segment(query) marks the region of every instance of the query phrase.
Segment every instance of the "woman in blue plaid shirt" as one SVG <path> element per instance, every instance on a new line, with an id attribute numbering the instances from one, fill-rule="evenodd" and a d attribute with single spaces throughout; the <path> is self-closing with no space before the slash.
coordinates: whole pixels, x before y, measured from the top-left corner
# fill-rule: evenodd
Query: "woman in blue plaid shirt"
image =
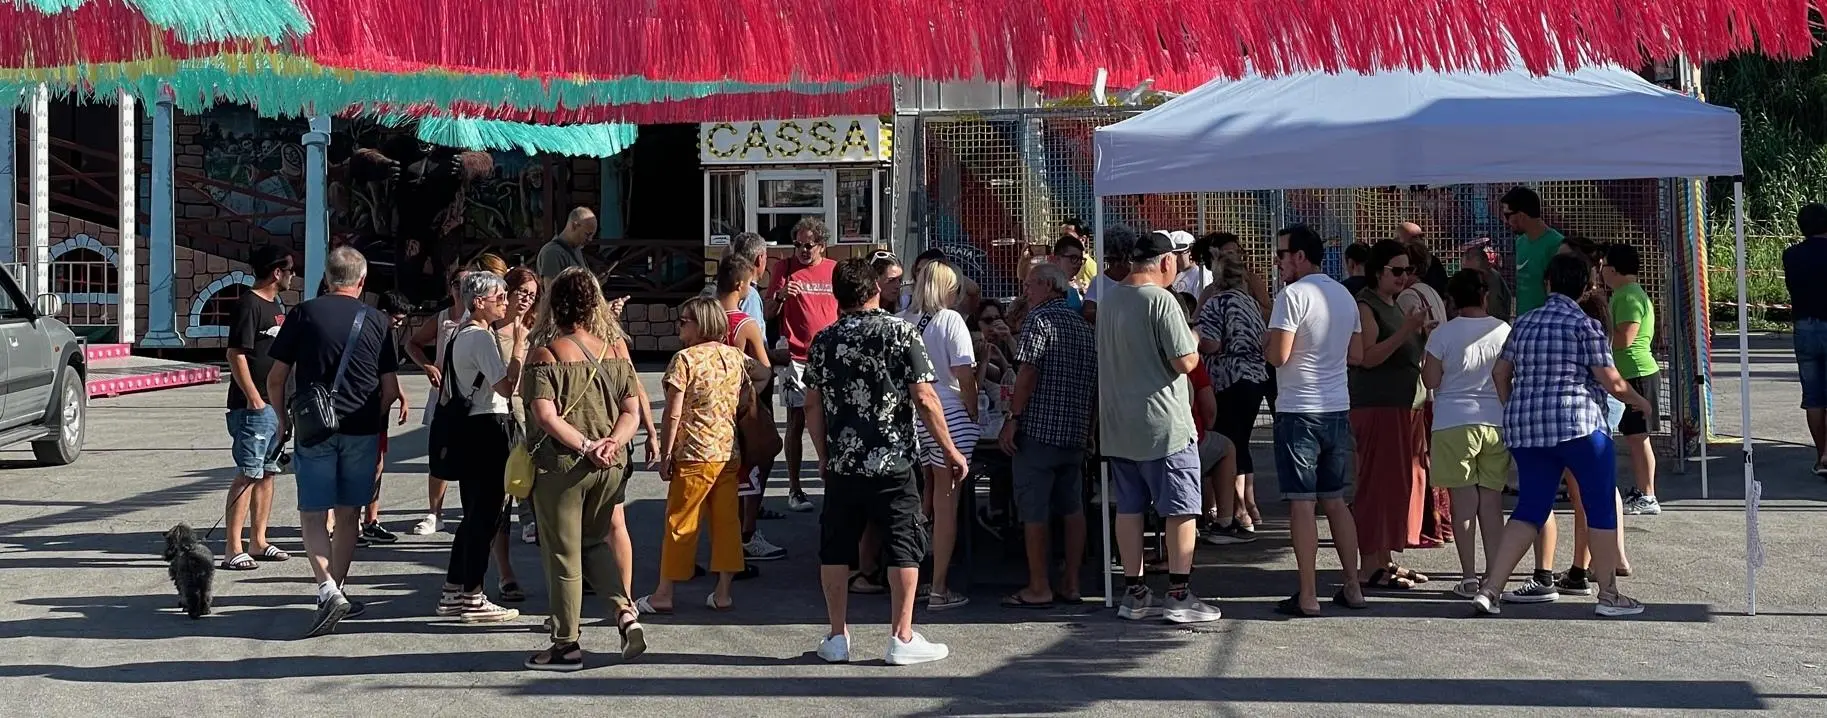
<path id="1" fill-rule="evenodd" d="M 1548 302 L 1518 319 L 1492 372 L 1500 401 L 1504 402 L 1503 437 L 1517 465 L 1519 498 L 1504 531 L 1502 544 L 1473 602 L 1480 613 L 1499 614 L 1499 597 L 1508 576 L 1533 542 L 1542 525 L 1550 519 L 1556 491 L 1564 471 L 1572 472 L 1585 496 L 1593 559 L 1593 577 L 1599 584 L 1597 615 L 1609 617 L 1641 614 L 1643 604 L 1618 592 L 1614 571 L 1621 561 L 1616 502 L 1597 498 L 1615 494 L 1615 447 L 1605 429 L 1605 393 L 1646 412 L 1649 403 L 1629 386 L 1615 368 L 1606 335 L 1600 325 L 1581 310 L 1576 301 L 1586 288 L 1590 271 L 1586 258 L 1563 253 L 1552 258 L 1545 269 Z"/>

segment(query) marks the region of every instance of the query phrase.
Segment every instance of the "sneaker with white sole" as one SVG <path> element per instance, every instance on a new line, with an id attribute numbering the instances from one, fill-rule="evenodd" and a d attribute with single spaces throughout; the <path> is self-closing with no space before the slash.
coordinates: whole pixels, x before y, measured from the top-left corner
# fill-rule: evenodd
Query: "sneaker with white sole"
<path id="1" fill-rule="evenodd" d="M 1623 514 L 1628 515 L 1659 515 L 1662 510 L 1656 497 L 1642 494 L 1637 494 L 1624 502 Z"/>
<path id="2" fill-rule="evenodd" d="M 1552 583 L 1542 583 L 1532 578 L 1514 591 L 1505 591 L 1501 597 L 1502 602 L 1523 604 L 1556 602 L 1559 597 L 1559 592 Z"/>
<path id="3" fill-rule="evenodd" d="M 520 615 L 518 609 L 506 608 L 498 605 L 488 600 L 481 592 L 474 594 L 468 594 L 464 596 L 465 605 L 458 615 L 459 620 L 464 623 L 500 623 L 514 620 Z"/>
<path id="4" fill-rule="evenodd" d="M 896 636 L 892 636 L 884 661 L 889 665 L 902 666 L 913 665 L 943 660 L 949 656 L 949 648 L 944 644 L 929 642 L 920 632 L 913 632 L 909 641 L 903 641 Z"/>
<path id="5" fill-rule="evenodd" d="M 1603 617 L 1620 617 L 1641 614 L 1645 610 L 1643 604 L 1632 598 L 1615 593 L 1609 594 L 1603 594 L 1599 595 L 1595 611 L 1596 615 Z"/>
<path id="6" fill-rule="evenodd" d="M 538 541 L 538 536 L 536 524 L 532 522 L 524 523 L 520 533 L 522 542 L 528 544 L 536 544 Z"/>
<path id="7" fill-rule="evenodd" d="M 360 537 L 372 543 L 385 544 L 395 543 L 399 540 L 398 536 L 384 527 L 378 522 L 367 522 L 362 525 Z"/>
<path id="8" fill-rule="evenodd" d="M 1559 594 L 1575 596 L 1589 596 L 1595 593 L 1594 585 L 1588 578 L 1584 571 L 1571 570 L 1557 574 L 1554 586 Z"/>
<path id="9" fill-rule="evenodd" d="M 409 530 L 409 534 L 422 536 L 436 533 L 443 528 L 442 522 L 436 514 L 427 514 Z"/>
<path id="10" fill-rule="evenodd" d="M 844 663 L 850 661 L 849 650 L 849 638 L 847 633 L 833 636 L 828 636 L 822 640 L 817 650 L 818 657 L 829 663 Z"/>
<path id="11" fill-rule="evenodd" d="M 744 544 L 744 553 L 747 561 L 772 561 L 785 559 L 788 555 L 787 550 L 768 541 L 761 533 L 757 532 L 752 537 L 750 541 Z"/>
<path id="12" fill-rule="evenodd" d="M 1239 524 L 1234 522 L 1229 524 L 1216 527 L 1201 534 L 1200 538 L 1207 543 L 1213 545 L 1232 545 L 1248 543 L 1256 540 L 1255 530 L 1251 529 L 1245 529 Z"/>
<path id="13" fill-rule="evenodd" d="M 1119 618 L 1130 620 L 1144 620 L 1162 615 L 1161 603 L 1153 596 L 1151 589 L 1143 587 L 1142 592 L 1126 591 L 1117 612 Z"/>
<path id="14" fill-rule="evenodd" d="M 1501 604 L 1497 601 L 1493 601 L 1489 594 L 1481 591 L 1471 599 L 1475 609 L 1478 613 L 1488 615 L 1501 615 Z"/>
<path id="15" fill-rule="evenodd" d="M 1168 622 L 1184 624 L 1216 621 L 1222 619 L 1222 611 L 1217 607 L 1206 603 L 1188 591 L 1184 596 L 1176 598 L 1171 591 L 1167 596 L 1163 610 L 1163 616 Z"/>
<path id="16" fill-rule="evenodd" d="M 306 634 L 307 638 L 325 635 L 332 632 L 339 621 L 346 617 L 352 605 L 341 592 L 334 592 L 319 599 L 310 629 Z"/>
<path id="17" fill-rule="evenodd" d="M 815 506 L 803 491 L 797 491 L 790 493 L 787 504 L 788 509 L 795 512 L 809 512 L 814 510 Z"/>

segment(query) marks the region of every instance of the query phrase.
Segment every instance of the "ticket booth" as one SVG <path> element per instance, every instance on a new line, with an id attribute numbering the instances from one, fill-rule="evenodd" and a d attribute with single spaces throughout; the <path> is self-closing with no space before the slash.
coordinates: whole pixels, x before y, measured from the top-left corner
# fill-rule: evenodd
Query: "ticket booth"
<path id="1" fill-rule="evenodd" d="M 791 228 L 804 217 L 820 217 L 832 231 L 833 257 L 842 258 L 859 250 L 837 249 L 840 245 L 873 247 L 888 237 L 891 129 L 879 116 L 857 116 L 791 120 L 706 123 L 700 125 L 700 158 L 704 173 L 705 218 L 704 233 L 707 250 L 726 245 L 736 233 L 755 231 L 779 249 L 791 246 Z"/>

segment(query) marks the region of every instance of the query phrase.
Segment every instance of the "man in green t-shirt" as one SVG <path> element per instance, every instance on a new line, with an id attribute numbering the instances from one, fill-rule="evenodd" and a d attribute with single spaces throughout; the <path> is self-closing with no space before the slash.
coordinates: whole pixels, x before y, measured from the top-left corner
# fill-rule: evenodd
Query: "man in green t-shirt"
<path id="1" fill-rule="evenodd" d="M 1611 341 L 1615 365 L 1620 375 L 1651 404 L 1652 411 L 1647 415 L 1629 407 L 1624 410 L 1616 432 L 1629 452 L 1636 486 L 1624 500 L 1624 514 L 1629 515 L 1656 515 L 1661 511 L 1655 492 L 1656 461 L 1649 435 L 1657 427 L 1659 410 L 1659 367 L 1651 351 L 1656 326 L 1655 309 L 1651 299 L 1638 280 L 1641 263 L 1640 255 L 1634 246 L 1621 242 L 1608 245 L 1604 251 L 1601 276 L 1611 293 L 1609 306 L 1612 320 Z"/>
<path id="2" fill-rule="evenodd" d="M 1500 212 L 1507 226 L 1519 233 L 1515 241 L 1515 275 L 1516 281 L 1514 314 L 1518 317 L 1545 304 L 1547 296 L 1544 280 L 1544 271 L 1549 260 L 1562 249 L 1564 238 L 1560 232 L 1548 226 L 1542 218 L 1542 204 L 1540 196 L 1530 188 L 1518 186 L 1511 189 L 1500 199 Z"/>

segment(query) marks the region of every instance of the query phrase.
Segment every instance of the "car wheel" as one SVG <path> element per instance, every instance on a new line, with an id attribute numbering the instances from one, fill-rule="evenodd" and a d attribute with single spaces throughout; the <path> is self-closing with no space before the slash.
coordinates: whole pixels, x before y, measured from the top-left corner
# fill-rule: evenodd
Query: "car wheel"
<path id="1" fill-rule="evenodd" d="M 57 422 L 57 432 L 53 437 L 33 443 L 32 448 L 38 461 L 48 465 L 61 466 L 74 462 L 81 453 L 86 426 L 86 386 L 79 372 L 73 366 L 65 366 L 59 375 L 52 416 Z"/>

